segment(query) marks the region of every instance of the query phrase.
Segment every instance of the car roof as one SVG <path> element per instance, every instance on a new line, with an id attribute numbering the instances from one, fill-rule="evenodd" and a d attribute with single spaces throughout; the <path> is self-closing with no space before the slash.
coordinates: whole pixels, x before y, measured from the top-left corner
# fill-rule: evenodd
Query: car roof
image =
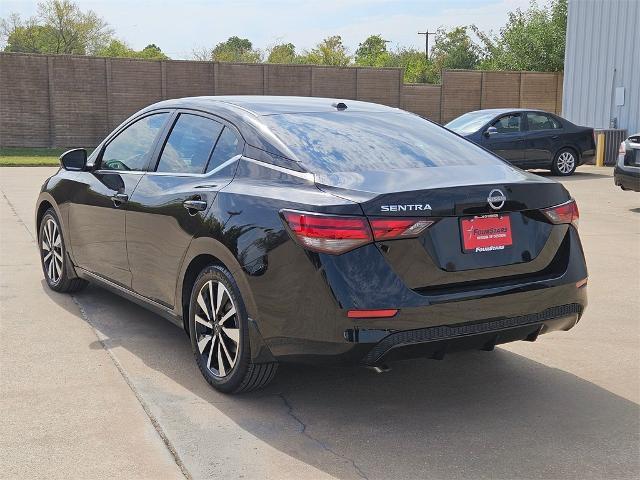
<path id="1" fill-rule="evenodd" d="M 466 113 L 491 113 L 495 115 L 508 114 L 506 113 L 529 112 L 537 112 L 554 115 L 553 112 L 549 112 L 542 110 L 534 108 L 495 108 L 493 109 L 484 109 L 468 112 Z"/>
<path id="2" fill-rule="evenodd" d="M 221 110 L 240 109 L 258 116 L 291 113 L 310 113 L 333 112 L 339 110 L 338 106 L 346 105 L 346 111 L 373 112 L 399 112 L 397 108 L 361 101 L 346 99 L 316 97 L 238 95 L 234 96 L 205 96 L 174 99 L 157 103 L 151 106 L 157 108 L 194 108 L 215 113 Z"/>

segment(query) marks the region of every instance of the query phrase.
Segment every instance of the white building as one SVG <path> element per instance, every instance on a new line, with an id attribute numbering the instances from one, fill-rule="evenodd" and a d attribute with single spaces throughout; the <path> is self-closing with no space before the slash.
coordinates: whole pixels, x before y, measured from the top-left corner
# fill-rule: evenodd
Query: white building
<path id="1" fill-rule="evenodd" d="M 562 113 L 564 117 L 577 124 L 600 129 L 616 128 L 625 129 L 631 134 L 640 131 L 640 0 L 569 0 L 566 42 Z"/>

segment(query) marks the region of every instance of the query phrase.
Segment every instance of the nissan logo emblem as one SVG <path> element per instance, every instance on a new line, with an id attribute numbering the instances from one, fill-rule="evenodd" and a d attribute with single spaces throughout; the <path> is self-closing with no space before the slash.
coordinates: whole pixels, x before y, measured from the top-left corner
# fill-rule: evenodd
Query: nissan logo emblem
<path id="1" fill-rule="evenodd" d="M 496 189 L 491 190 L 487 199 L 488 204 L 492 209 L 497 210 L 501 209 L 504 205 L 507 198 L 501 190 Z"/>

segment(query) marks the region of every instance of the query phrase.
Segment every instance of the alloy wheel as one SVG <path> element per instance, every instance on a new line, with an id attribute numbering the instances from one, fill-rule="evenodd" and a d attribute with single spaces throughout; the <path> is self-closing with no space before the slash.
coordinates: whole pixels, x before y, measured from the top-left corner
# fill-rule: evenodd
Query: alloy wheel
<path id="1" fill-rule="evenodd" d="M 57 284 L 60 280 L 63 270 L 63 257 L 62 240 L 57 222 L 52 217 L 46 219 L 41 240 L 41 245 L 44 267 L 48 278 L 52 284 Z"/>
<path id="2" fill-rule="evenodd" d="M 197 346 L 203 362 L 211 373 L 218 377 L 226 377 L 231 371 L 235 365 L 238 357 L 240 337 L 240 320 L 238 316 L 236 307 L 228 290 L 222 283 L 214 280 L 208 280 L 201 288 L 197 296 L 195 319 L 195 331 Z"/>
<path id="3" fill-rule="evenodd" d="M 564 174 L 568 174 L 573 170 L 575 163 L 575 159 L 573 154 L 569 152 L 564 152 L 559 155 L 557 162 L 557 167 L 560 172 Z"/>

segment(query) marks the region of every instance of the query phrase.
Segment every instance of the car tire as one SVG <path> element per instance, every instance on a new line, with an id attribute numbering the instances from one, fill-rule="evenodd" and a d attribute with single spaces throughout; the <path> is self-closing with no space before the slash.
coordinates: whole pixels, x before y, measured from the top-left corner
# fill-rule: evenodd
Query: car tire
<path id="1" fill-rule="evenodd" d="M 554 175 L 559 176 L 571 176 L 575 171 L 578 164 L 578 159 L 575 151 L 569 148 L 563 148 L 556 153 L 553 161 L 551 170 Z"/>
<path id="2" fill-rule="evenodd" d="M 60 293 L 74 293 L 84 288 L 88 282 L 71 274 L 66 259 L 66 248 L 60 222 L 54 209 L 50 208 L 45 212 L 40 223 L 38 234 L 38 242 L 42 267 L 45 279 L 49 288 Z"/>
<path id="3" fill-rule="evenodd" d="M 189 330 L 192 348 L 197 364 L 205 380 L 214 388 L 225 393 L 240 393 L 262 388 L 274 378 L 277 368 L 277 362 L 254 364 L 251 359 L 247 312 L 237 284 L 231 273 L 224 266 L 215 264 L 204 267 L 193 285 L 189 307 Z"/>

